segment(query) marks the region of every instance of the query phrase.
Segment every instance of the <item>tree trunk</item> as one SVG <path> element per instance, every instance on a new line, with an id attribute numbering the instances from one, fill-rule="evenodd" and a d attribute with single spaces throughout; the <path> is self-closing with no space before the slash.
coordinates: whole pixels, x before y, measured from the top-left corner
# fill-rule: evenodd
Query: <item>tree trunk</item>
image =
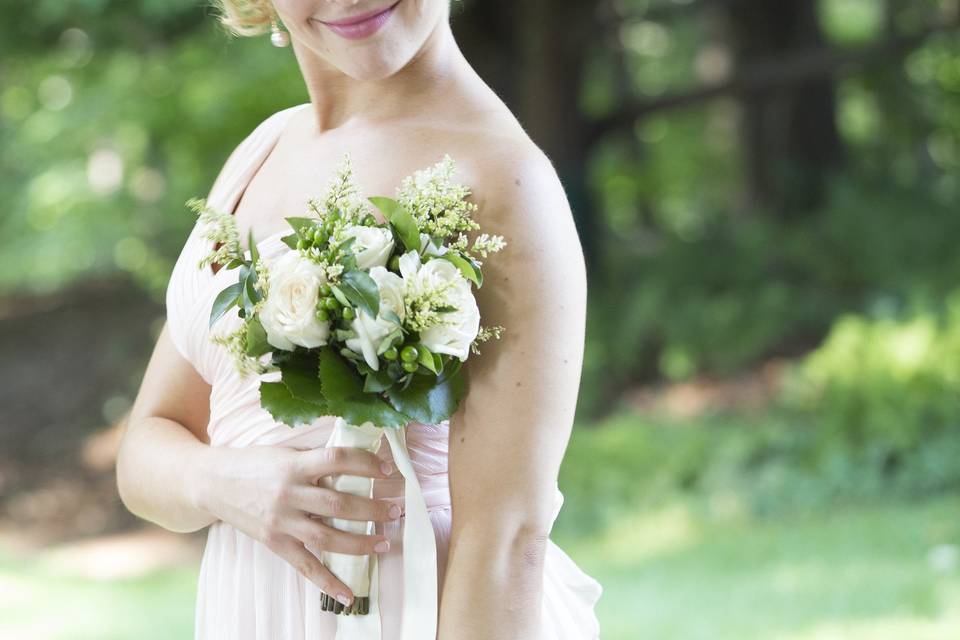
<path id="1" fill-rule="evenodd" d="M 843 165 L 843 147 L 836 123 L 834 78 L 826 75 L 807 79 L 788 86 L 776 86 L 766 90 L 745 90 L 739 95 L 742 117 L 741 128 L 745 158 L 749 201 L 757 208 L 772 209 L 785 216 L 795 216 L 818 206 L 824 201 L 827 174 Z M 817 19 L 816 4 L 807 0 L 784 0 L 774 3 L 763 0 L 740 0 L 724 5 L 738 70 L 745 74 L 759 62 L 801 51 L 822 49 L 824 38 Z"/>

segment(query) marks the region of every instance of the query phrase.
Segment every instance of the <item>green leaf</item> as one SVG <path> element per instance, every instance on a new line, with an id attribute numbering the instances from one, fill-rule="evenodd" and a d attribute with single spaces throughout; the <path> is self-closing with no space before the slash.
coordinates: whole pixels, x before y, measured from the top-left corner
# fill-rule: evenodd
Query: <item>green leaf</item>
<path id="1" fill-rule="evenodd" d="M 481 268 L 479 264 L 470 256 L 464 257 L 471 266 L 475 272 L 477 277 L 476 281 L 478 288 L 482 287 L 483 281 L 483 276 Z"/>
<path id="2" fill-rule="evenodd" d="M 447 260 L 457 267 L 458 269 L 465 278 L 475 283 L 479 288 L 482 283 L 482 275 L 477 267 L 465 258 L 455 251 L 450 250 L 439 257 Z"/>
<path id="3" fill-rule="evenodd" d="M 378 345 L 376 352 L 379 355 L 383 354 L 391 345 L 396 339 L 402 337 L 402 333 L 398 327 L 385 336 Z"/>
<path id="4" fill-rule="evenodd" d="M 283 382 L 261 382 L 259 389 L 261 401 L 261 407 L 268 411 L 274 419 L 291 427 L 301 424 L 309 424 L 318 418 L 327 415 L 332 415 L 325 406 L 297 398 Z"/>
<path id="5" fill-rule="evenodd" d="M 426 424 L 436 424 L 450 417 L 456 410 L 467 389 L 466 380 L 462 374 L 449 375 L 442 383 L 432 376 L 415 376 L 403 389 L 392 388 L 387 390 L 387 395 L 394 408 L 416 421 Z"/>
<path id="6" fill-rule="evenodd" d="M 417 361 L 424 367 L 435 374 L 439 373 L 438 372 L 435 366 L 434 355 L 426 346 L 419 342 L 416 346 L 418 353 L 418 357 Z"/>
<path id="7" fill-rule="evenodd" d="M 410 421 L 409 417 L 398 411 L 377 394 L 364 392 L 360 377 L 341 356 L 328 345 L 320 348 L 319 365 L 319 373 L 322 384 L 324 396 L 332 413 L 341 416 L 350 424 L 361 424 L 369 420 L 380 427 L 401 427 Z"/>
<path id="8" fill-rule="evenodd" d="M 211 309 L 211 313 L 209 321 L 210 328 L 225 312 L 238 303 L 243 284 L 242 282 L 238 282 L 221 291 L 215 299 Z"/>
<path id="9" fill-rule="evenodd" d="M 273 350 L 273 346 L 267 341 L 267 334 L 258 317 L 255 316 L 247 320 L 247 327 L 245 347 L 245 354 L 252 357 L 258 357 Z"/>
<path id="10" fill-rule="evenodd" d="M 360 270 L 353 270 L 342 273 L 340 286 L 342 293 L 346 296 L 353 306 L 364 310 L 373 318 L 378 318 L 380 297 L 378 287 L 375 280 L 365 272 Z"/>
<path id="11" fill-rule="evenodd" d="M 298 234 L 306 228 L 314 226 L 318 223 L 318 219 L 307 217 L 285 217 L 285 219 Z"/>
<path id="12" fill-rule="evenodd" d="M 393 380 L 387 372 L 385 368 L 382 368 L 378 371 L 368 373 L 365 377 L 363 391 L 369 393 L 383 392 L 393 384 Z"/>
<path id="13" fill-rule="evenodd" d="M 331 290 L 334 296 L 342 305 L 350 307 L 351 303 L 344 293 L 337 285 L 331 284 Z"/>
<path id="14" fill-rule="evenodd" d="M 281 380 L 295 397 L 301 400 L 324 406 L 328 404 L 322 388 L 322 383 L 318 376 L 318 369 L 315 353 L 311 353 L 310 357 L 314 362 L 303 367 L 298 363 L 281 367 Z"/>
<path id="15" fill-rule="evenodd" d="M 443 372 L 438 378 L 438 382 L 442 382 L 458 373 L 462 365 L 462 361 L 458 357 L 450 356 L 447 365 L 443 368 Z"/>
<path id="16" fill-rule="evenodd" d="M 299 238 L 297 234 L 293 233 L 281 237 L 281 241 L 285 244 L 292 249 L 297 250 L 297 243 Z"/>
<path id="17" fill-rule="evenodd" d="M 407 251 L 412 250 L 420 251 L 420 231 L 417 223 L 413 216 L 402 207 L 399 202 L 391 198 L 379 196 L 372 196 L 367 199 L 382 212 L 398 234 Z"/>
<path id="18" fill-rule="evenodd" d="M 336 246 L 338 251 L 345 253 L 348 251 L 352 251 L 352 246 L 357 239 L 356 236 L 351 236 Z"/>
<path id="19" fill-rule="evenodd" d="M 393 322 L 398 326 L 398 330 L 402 333 L 402 321 L 398 315 L 391 309 L 387 308 L 382 311 L 382 317 Z"/>
<path id="20" fill-rule="evenodd" d="M 248 231 L 248 247 L 251 253 L 251 268 L 255 271 L 255 264 L 259 258 L 259 253 L 252 232 L 252 227 Z"/>

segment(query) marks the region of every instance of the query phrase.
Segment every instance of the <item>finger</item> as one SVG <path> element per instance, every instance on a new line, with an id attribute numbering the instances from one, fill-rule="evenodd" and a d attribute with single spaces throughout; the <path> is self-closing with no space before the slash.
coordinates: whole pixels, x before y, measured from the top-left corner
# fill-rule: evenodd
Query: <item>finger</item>
<path id="1" fill-rule="evenodd" d="M 298 453 L 294 465 L 296 473 L 303 479 L 307 480 L 312 484 L 318 484 L 319 478 L 329 475 L 351 475 L 385 479 L 393 476 L 395 467 L 390 463 L 383 460 L 373 453 L 362 449 L 351 447 L 323 447 L 309 450 Z"/>
<path id="2" fill-rule="evenodd" d="M 402 512 L 399 506 L 387 500 L 381 500 L 340 492 L 330 489 L 303 484 L 291 487 L 288 496 L 288 505 L 306 512 L 323 516 L 351 520 L 384 522 L 396 520 Z"/>
<path id="3" fill-rule="evenodd" d="M 341 581 L 309 550 L 296 537 L 286 536 L 282 540 L 271 546 L 272 550 L 288 562 L 302 575 L 318 586 L 322 591 L 345 605 L 349 605 L 353 598 L 353 592 Z"/>
<path id="4" fill-rule="evenodd" d="M 383 553 L 389 550 L 390 546 L 389 540 L 383 535 L 367 535 L 342 531 L 323 523 L 317 519 L 306 516 L 296 518 L 291 528 L 291 534 L 301 541 L 318 549 L 352 555 L 367 555 Z"/>

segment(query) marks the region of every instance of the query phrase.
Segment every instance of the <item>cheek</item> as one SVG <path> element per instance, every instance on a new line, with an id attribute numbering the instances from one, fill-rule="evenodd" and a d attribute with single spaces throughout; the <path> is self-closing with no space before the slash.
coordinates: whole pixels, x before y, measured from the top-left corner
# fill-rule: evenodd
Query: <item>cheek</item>
<path id="1" fill-rule="evenodd" d="M 314 0 L 272 0 L 276 10 L 286 28 L 294 32 L 301 32 L 306 29 L 310 28 L 309 18 L 319 13 L 317 6 L 318 2 Z"/>

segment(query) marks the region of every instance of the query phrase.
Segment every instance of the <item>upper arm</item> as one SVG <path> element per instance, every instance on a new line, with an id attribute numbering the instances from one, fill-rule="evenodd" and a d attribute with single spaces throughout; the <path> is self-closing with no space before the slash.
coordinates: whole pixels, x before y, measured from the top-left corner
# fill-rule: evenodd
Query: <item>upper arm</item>
<path id="1" fill-rule="evenodd" d="M 484 523 L 521 522 L 549 528 L 556 479 L 572 426 L 582 367 L 586 309 L 586 276 L 582 250 L 565 193 L 549 160 L 537 148 L 534 153 L 499 155 L 495 167 L 478 180 L 472 191 L 478 204 L 479 232 L 503 235 L 506 246 L 483 261 L 484 284 L 476 291 L 482 326 L 503 325 L 502 337 L 480 344 L 481 355 L 469 358 L 464 365 L 469 387 L 463 402 L 450 421 L 450 477 L 455 529 Z"/>
<path id="2" fill-rule="evenodd" d="M 211 387 L 179 352 L 170 339 L 168 325 L 164 323 L 142 379 L 141 385 L 131 410 L 128 429 L 143 418 L 158 417 L 170 419 L 184 426 L 202 442 L 209 443 L 207 430 L 210 414 L 209 402 Z"/>

